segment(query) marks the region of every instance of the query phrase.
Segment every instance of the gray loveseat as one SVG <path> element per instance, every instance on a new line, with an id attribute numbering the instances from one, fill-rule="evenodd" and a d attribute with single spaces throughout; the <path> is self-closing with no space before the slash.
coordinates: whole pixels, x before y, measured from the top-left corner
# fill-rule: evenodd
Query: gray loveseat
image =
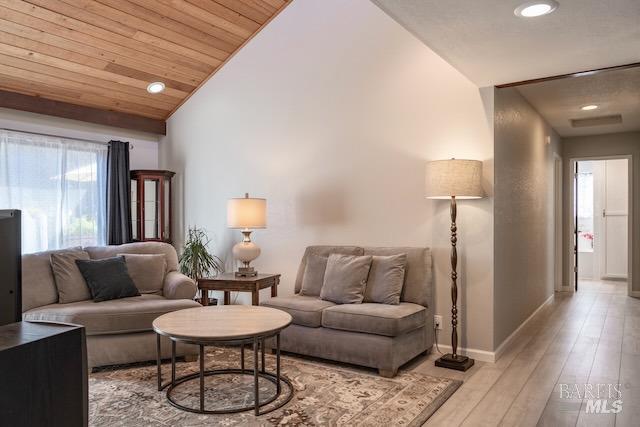
<path id="1" fill-rule="evenodd" d="M 298 270 L 295 285 L 295 295 L 275 297 L 265 301 L 262 305 L 287 311 L 293 318 L 292 324 L 281 333 L 281 349 L 289 352 L 376 368 L 381 376 L 390 377 L 395 376 L 399 367 L 422 353 L 429 353 L 433 344 L 433 293 L 430 249 L 426 248 L 396 247 L 392 248 L 343 246 L 310 246 L 306 250 Z M 400 305 L 392 305 L 372 303 L 352 304 L 337 304 L 314 297 L 299 295 L 308 257 L 312 254 L 326 256 L 333 253 L 355 255 L 385 255 L 408 254 Z"/>
<path id="2" fill-rule="evenodd" d="M 50 262 L 51 253 L 64 251 L 50 251 L 23 255 L 22 261 L 23 279 L 22 293 L 23 313 L 23 320 L 32 321 L 50 321 L 83 325 L 86 330 L 88 367 L 92 367 L 152 360 L 156 359 L 156 341 L 155 334 L 152 330 L 152 321 L 160 315 L 177 310 L 201 306 L 193 300 L 196 291 L 196 285 L 192 280 L 178 272 L 178 258 L 175 250 L 170 244 L 155 242 L 143 242 L 116 246 L 90 247 L 83 248 L 89 255 L 91 259 L 101 259 L 125 253 L 132 254 L 164 254 L 167 268 L 165 274 L 161 295 L 150 294 L 95 303 L 91 300 L 62 304 L 58 304 L 58 293 Z M 178 344 L 176 353 L 180 356 L 194 356 L 198 354 L 197 347 Z M 165 338 L 162 347 L 164 357 L 170 357 L 171 344 Z M 80 246 L 66 250 L 81 250 Z"/>

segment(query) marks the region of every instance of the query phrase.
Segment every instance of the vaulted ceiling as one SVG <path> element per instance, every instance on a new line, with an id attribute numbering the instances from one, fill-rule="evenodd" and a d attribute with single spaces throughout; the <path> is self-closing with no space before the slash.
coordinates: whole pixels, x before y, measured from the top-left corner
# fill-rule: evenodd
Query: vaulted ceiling
<path id="1" fill-rule="evenodd" d="M 0 90 L 41 97 L 50 100 L 164 120 L 233 54 L 288 4 L 287 0 L 0 0 Z M 161 94 L 149 94 L 146 89 L 149 83 L 161 80 L 167 87 Z"/>

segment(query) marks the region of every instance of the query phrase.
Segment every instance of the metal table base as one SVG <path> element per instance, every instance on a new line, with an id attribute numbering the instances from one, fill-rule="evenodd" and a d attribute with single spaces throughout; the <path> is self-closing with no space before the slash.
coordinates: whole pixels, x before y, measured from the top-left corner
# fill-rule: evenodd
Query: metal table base
<path id="1" fill-rule="evenodd" d="M 162 383 L 161 354 L 161 335 L 157 334 L 157 368 L 158 390 L 162 392 L 166 387 L 166 397 L 173 406 L 185 411 L 202 414 L 226 414 L 242 412 L 253 409 L 256 416 L 264 415 L 282 407 L 293 398 L 293 387 L 289 379 L 281 374 L 280 341 L 279 332 L 276 336 L 276 373 L 267 372 L 265 366 L 265 339 L 270 337 L 257 337 L 245 340 L 218 342 L 195 342 L 171 338 L 171 380 L 165 384 Z M 212 410 L 205 409 L 205 377 L 225 374 L 250 375 L 254 376 L 254 400 L 253 404 L 237 408 L 227 408 Z M 225 344 L 229 345 L 240 344 L 240 369 L 222 369 L 204 370 L 204 364 L 205 346 Z M 176 341 L 199 346 L 199 372 L 186 375 L 176 378 Z M 199 378 L 200 386 L 199 396 L 200 403 L 198 408 L 188 407 L 175 401 L 172 394 L 176 387 L 187 382 Z M 276 394 L 260 402 L 259 390 L 259 377 L 274 383 L 276 387 Z M 248 344 L 253 346 L 254 364 L 253 369 L 245 369 L 245 347 Z M 288 396 L 273 407 L 261 412 L 261 408 L 276 401 L 282 394 L 282 383 L 286 383 L 288 390 Z"/>

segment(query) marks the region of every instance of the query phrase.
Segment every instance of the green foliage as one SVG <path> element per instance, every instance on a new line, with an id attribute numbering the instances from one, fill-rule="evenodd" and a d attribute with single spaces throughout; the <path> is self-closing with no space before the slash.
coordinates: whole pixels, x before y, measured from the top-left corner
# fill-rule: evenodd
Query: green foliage
<path id="1" fill-rule="evenodd" d="M 221 259 L 209 252 L 208 247 L 210 240 L 204 230 L 195 227 L 188 230 L 188 237 L 185 243 L 184 250 L 180 258 L 180 268 L 181 272 L 195 280 L 220 273 L 224 271 L 224 264 Z"/>

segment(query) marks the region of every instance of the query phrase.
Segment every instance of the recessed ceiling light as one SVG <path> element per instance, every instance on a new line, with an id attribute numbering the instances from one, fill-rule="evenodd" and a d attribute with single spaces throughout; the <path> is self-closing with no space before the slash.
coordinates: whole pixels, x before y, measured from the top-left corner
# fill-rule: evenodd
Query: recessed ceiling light
<path id="1" fill-rule="evenodd" d="M 514 14 L 519 17 L 529 18 L 542 16 L 551 13 L 556 10 L 559 5 L 557 1 L 553 0 L 539 0 L 535 1 L 531 1 L 523 4 L 519 6 L 514 10 Z"/>
<path id="2" fill-rule="evenodd" d="M 162 92 L 165 88 L 165 84 L 161 82 L 151 82 L 147 87 L 147 91 L 152 94 L 156 94 Z"/>
<path id="3" fill-rule="evenodd" d="M 591 105 L 586 105 L 581 107 L 581 110 L 585 111 L 589 111 L 598 109 L 599 107 L 600 106 L 593 104 L 589 104 Z"/>

